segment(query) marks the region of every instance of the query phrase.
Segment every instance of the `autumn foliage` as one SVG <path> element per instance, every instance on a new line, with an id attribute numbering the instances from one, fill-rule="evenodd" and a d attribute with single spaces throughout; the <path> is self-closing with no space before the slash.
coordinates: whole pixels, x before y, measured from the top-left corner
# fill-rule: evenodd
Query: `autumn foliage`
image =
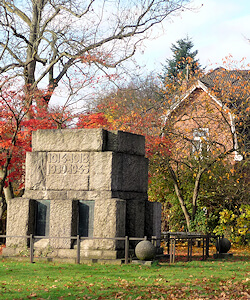
<path id="1" fill-rule="evenodd" d="M 229 234 L 233 232 L 236 240 L 247 241 L 247 233 L 242 228 L 250 228 L 248 217 L 249 207 L 240 205 L 247 205 L 246 200 L 249 189 L 249 122 L 249 72 L 240 70 L 230 71 L 224 68 L 219 68 L 199 79 L 201 84 L 194 89 L 180 106 L 175 106 L 180 99 L 178 93 L 171 96 L 167 93 L 152 92 L 152 84 L 140 94 L 133 86 L 126 90 L 118 90 L 108 95 L 104 95 L 93 110 L 73 116 L 62 107 L 52 108 L 47 105 L 46 98 L 50 91 L 37 90 L 31 95 L 23 92 L 22 88 L 12 91 L 9 86 L 1 90 L 0 99 L 0 177 L 3 191 L 7 200 L 7 192 L 18 191 L 24 187 L 25 153 L 31 150 L 31 132 L 38 129 L 65 128 L 72 118 L 77 119 L 76 128 L 102 128 L 110 130 L 120 130 L 144 135 L 146 140 L 146 155 L 149 159 L 149 200 L 164 203 L 165 230 L 189 230 L 222 233 L 223 230 Z M 226 220 L 222 219 L 227 215 L 234 216 Z M 221 103 L 211 101 L 214 96 Z M 247 217 L 241 218 L 242 210 Z M 230 231 L 231 226 L 239 229 Z"/>
<path id="2" fill-rule="evenodd" d="M 145 149 L 147 157 L 151 157 L 154 153 L 158 152 L 160 155 L 164 155 L 169 152 L 170 143 L 164 136 L 160 137 L 160 132 L 162 124 L 161 120 L 156 118 L 157 113 L 153 110 L 145 113 L 143 113 L 136 111 L 130 111 L 126 108 L 120 109 L 115 103 L 109 102 L 107 108 L 102 105 L 97 107 L 99 111 L 91 113 L 79 115 L 79 119 L 77 124 L 77 128 L 103 128 L 111 130 L 117 130 L 128 131 L 136 134 L 140 134 L 144 135 L 146 140 L 146 144 Z"/>
<path id="3" fill-rule="evenodd" d="M 64 128 L 71 117 L 70 113 L 63 110 L 63 108 L 55 108 L 49 109 L 46 104 L 42 92 L 37 95 L 33 95 L 32 102 L 27 102 L 27 94 L 23 93 L 23 87 L 18 91 L 16 90 L 12 91 L 9 86 L 1 90 L 0 101 L 0 150 L 0 169 L 1 171 L 0 178 L 5 189 L 6 188 L 11 186 L 17 192 L 24 187 L 25 155 L 27 151 L 31 151 L 31 139 L 32 131 L 40 129 L 49 129 Z"/>

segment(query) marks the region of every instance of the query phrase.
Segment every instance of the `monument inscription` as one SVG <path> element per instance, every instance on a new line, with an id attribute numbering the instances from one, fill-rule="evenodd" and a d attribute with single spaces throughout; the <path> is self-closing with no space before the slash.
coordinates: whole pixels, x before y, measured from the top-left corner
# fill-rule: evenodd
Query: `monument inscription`
<path id="1" fill-rule="evenodd" d="M 88 154 L 74 152 L 76 153 L 63 152 L 57 153 L 59 152 L 50 152 L 52 153 L 48 153 L 47 168 L 47 175 L 59 174 L 76 174 L 80 175 L 83 174 L 87 175 L 89 172 L 89 158 Z"/>
<path id="2" fill-rule="evenodd" d="M 73 190 L 77 189 L 79 185 L 86 190 L 88 189 L 89 167 L 89 153 L 69 152 L 51 152 L 47 154 L 47 163 L 46 174 L 47 176 L 46 185 L 48 189 L 55 189 L 53 188 L 64 190 L 68 189 Z"/>

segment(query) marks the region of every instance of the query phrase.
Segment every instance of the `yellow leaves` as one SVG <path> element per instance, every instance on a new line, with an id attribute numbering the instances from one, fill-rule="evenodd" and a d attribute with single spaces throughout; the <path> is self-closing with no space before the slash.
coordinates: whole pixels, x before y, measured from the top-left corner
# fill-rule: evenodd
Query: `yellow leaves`
<path id="1" fill-rule="evenodd" d="M 248 231 L 248 230 L 247 226 L 246 228 L 242 228 L 238 229 L 238 233 L 241 235 L 245 235 Z"/>
<path id="2" fill-rule="evenodd" d="M 220 213 L 220 219 L 221 223 L 225 223 L 225 224 L 229 222 L 229 221 L 233 221 L 236 217 L 234 213 L 233 215 L 233 212 L 229 210 L 225 209 L 221 212 Z"/>

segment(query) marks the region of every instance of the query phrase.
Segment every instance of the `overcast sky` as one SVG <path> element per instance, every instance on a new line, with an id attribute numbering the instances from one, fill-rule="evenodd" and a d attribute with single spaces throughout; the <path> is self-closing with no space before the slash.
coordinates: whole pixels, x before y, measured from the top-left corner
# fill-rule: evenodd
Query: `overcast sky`
<path id="1" fill-rule="evenodd" d="M 178 40 L 184 38 L 188 35 L 192 39 L 194 46 L 193 50 L 198 50 L 198 57 L 202 66 L 208 66 L 209 69 L 216 66 L 216 63 L 221 65 L 222 59 L 231 54 L 239 62 L 244 56 L 249 64 L 250 62 L 250 42 L 246 39 L 250 39 L 250 0 L 194 0 L 192 6 L 197 7 L 196 11 L 187 11 L 177 17 L 173 17 L 172 22 L 166 21 L 163 26 L 165 33 L 156 39 L 145 42 L 144 50 L 137 53 L 136 59 L 140 65 L 145 65 L 149 71 L 162 70 L 161 63 L 164 63 L 166 59 L 171 57 L 170 45 Z"/>

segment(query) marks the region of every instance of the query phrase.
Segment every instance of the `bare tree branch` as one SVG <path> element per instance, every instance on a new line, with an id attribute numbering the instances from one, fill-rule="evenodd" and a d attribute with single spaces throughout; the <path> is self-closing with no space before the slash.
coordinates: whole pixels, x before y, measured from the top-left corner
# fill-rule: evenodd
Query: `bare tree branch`
<path id="1" fill-rule="evenodd" d="M 153 0 L 149 1 L 141 0 L 137 2 L 132 1 L 118 2 L 111 3 L 105 0 L 88 0 L 81 3 L 75 0 L 64 1 L 54 0 L 27 0 L 24 7 L 18 1 L 2 0 L 0 4 L 0 14 L 8 13 L 13 22 L 0 22 L 0 26 L 6 33 L 0 44 L 1 52 L 0 71 L 4 73 L 10 70 L 20 75 L 21 71 L 26 85 L 30 89 L 37 89 L 40 82 L 47 82 L 47 88 L 52 92 L 76 63 L 84 67 L 82 59 L 85 55 L 89 57 L 89 63 L 98 68 L 115 68 L 125 61 L 133 56 L 136 50 L 136 45 L 144 38 L 147 31 L 170 15 L 180 11 L 189 0 Z M 102 60 L 106 53 L 111 53 L 112 48 L 112 56 L 107 60 Z"/>

